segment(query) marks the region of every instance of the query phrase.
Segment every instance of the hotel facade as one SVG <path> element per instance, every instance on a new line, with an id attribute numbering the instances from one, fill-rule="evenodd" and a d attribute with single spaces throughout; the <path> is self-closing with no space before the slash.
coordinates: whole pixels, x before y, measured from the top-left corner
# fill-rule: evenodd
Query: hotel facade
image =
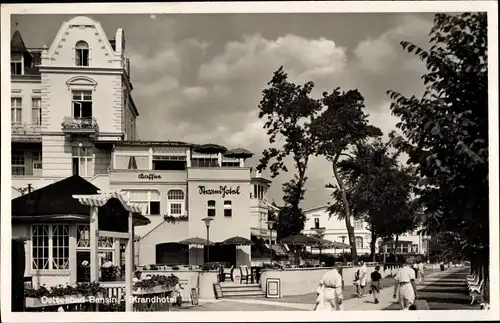
<path id="1" fill-rule="evenodd" d="M 329 205 L 324 205 L 305 210 L 306 220 L 304 227 L 303 234 L 312 235 L 322 232 L 324 236 L 323 238 L 327 240 L 349 244 L 349 239 L 346 225 L 344 220 L 340 220 L 335 216 L 330 217 L 328 210 Z M 381 254 L 386 253 L 390 253 L 423 255 L 427 254 L 428 248 L 428 242 L 430 237 L 420 234 L 416 231 L 399 236 L 397 247 L 394 242 L 385 242 L 380 239 L 377 240 L 376 247 L 376 252 Z M 353 220 L 351 223 L 354 229 L 355 242 L 358 255 L 370 254 L 371 234 L 368 223 L 361 220 Z M 322 251 L 323 254 L 331 254 L 344 252 L 340 249 L 327 249 Z M 316 249 L 312 252 L 318 252 Z"/>
<path id="2" fill-rule="evenodd" d="M 30 48 L 25 45 L 19 31 L 14 32 L 11 41 L 11 123 L 12 199 L 77 174 L 103 191 L 118 191 L 126 194 L 131 202 L 141 204 L 150 224 L 136 228 L 135 261 L 136 265 L 159 264 L 203 264 L 204 251 L 194 246 L 187 247 L 177 244 L 181 240 L 194 237 L 207 238 L 207 229 L 202 218 L 209 217 L 213 219 L 210 226 L 210 240 L 216 243 L 235 236 L 251 239 L 251 235 L 266 239 L 271 235 L 266 225 L 269 206 L 265 197 L 271 181 L 251 172 L 244 158 L 229 157 L 228 152 L 208 152 L 198 149 L 204 145 L 181 142 L 140 140 L 136 125 L 139 110 L 134 101 L 130 67 L 131 63 L 127 55 L 124 29 L 118 29 L 110 41 L 99 22 L 87 17 L 79 16 L 63 23 L 49 48 Z M 12 236 L 26 239 L 26 275 L 59 278 L 41 279 L 40 284 L 74 283 L 76 278 L 71 269 L 77 267 L 78 252 L 87 252 L 88 224 L 76 222 L 60 225 L 53 220 L 49 223 L 19 223 L 13 220 Z M 249 246 L 210 249 L 210 261 L 227 262 L 236 265 L 251 264 L 252 258 Z M 99 252 L 103 261 L 109 260 L 116 264 L 123 264 L 120 241 L 105 240 L 99 242 Z"/>

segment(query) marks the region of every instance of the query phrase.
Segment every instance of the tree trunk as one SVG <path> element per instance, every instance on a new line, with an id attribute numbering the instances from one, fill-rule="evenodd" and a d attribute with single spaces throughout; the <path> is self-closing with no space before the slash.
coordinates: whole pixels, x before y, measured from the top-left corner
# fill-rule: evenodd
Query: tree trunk
<path id="1" fill-rule="evenodd" d="M 398 250 L 398 243 L 399 235 L 396 235 L 395 240 L 395 245 L 394 254 L 396 262 L 398 262 L 398 256 L 397 258 Z"/>
<path id="2" fill-rule="evenodd" d="M 340 189 L 345 213 L 345 220 L 346 226 L 348 233 L 349 243 L 351 247 L 351 253 L 353 264 L 356 265 L 358 264 L 357 250 L 356 247 L 354 235 L 354 229 L 350 222 L 350 207 L 348 201 L 347 196 L 343 182 L 339 175 L 337 168 L 337 162 L 340 155 L 338 155 L 332 163 L 332 167 L 335 178 L 336 179 Z"/>
<path id="3" fill-rule="evenodd" d="M 372 260 L 374 262 L 376 262 L 376 238 L 377 240 L 376 234 L 374 229 L 374 225 L 371 225 L 371 240 L 370 245 Z"/>

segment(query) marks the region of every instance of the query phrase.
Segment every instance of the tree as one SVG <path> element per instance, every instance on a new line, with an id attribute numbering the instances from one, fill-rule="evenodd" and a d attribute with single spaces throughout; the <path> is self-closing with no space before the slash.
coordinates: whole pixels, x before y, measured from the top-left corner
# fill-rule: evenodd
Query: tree
<path id="1" fill-rule="evenodd" d="M 338 87 L 330 93 L 324 92 L 323 97 L 321 101 L 326 108 L 320 115 L 312 120 L 310 128 L 317 147 L 316 154 L 324 156 L 331 164 L 336 184 L 327 185 L 327 187 L 335 190 L 333 195 L 335 198 L 335 191 L 338 190 L 343 206 L 343 211 L 338 218 L 345 219 L 353 261 L 357 265 L 357 253 L 354 235 L 354 229 L 351 224 L 351 209 L 348 198 L 349 193 L 345 186 L 344 181 L 338 169 L 340 159 L 351 147 L 368 138 L 381 136 L 382 132 L 377 128 L 368 124 L 367 116 L 364 112 L 364 98 L 357 90 L 341 91 Z M 334 211 L 330 206 L 329 211 L 331 217 L 334 213 Z"/>
<path id="2" fill-rule="evenodd" d="M 279 212 L 277 228 L 279 239 L 292 234 L 297 234 L 303 230 L 305 220 L 305 216 L 299 204 L 303 198 L 305 190 L 306 174 L 309 159 L 315 152 L 314 141 L 308 128 L 310 123 L 314 116 L 321 108 L 321 103 L 309 96 L 314 86 L 314 82 L 308 82 L 301 86 L 288 81 L 288 76 L 284 71 L 282 66 L 274 74 L 271 80 L 268 84 L 268 88 L 263 90 L 263 96 L 259 106 L 259 118 L 268 118 L 263 127 L 267 130 L 270 144 L 276 144 L 277 139 L 284 140 L 280 148 L 273 147 L 265 150 L 256 169 L 260 171 L 269 167 L 272 179 L 281 173 L 289 171 L 284 162 L 286 157 L 291 156 L 297 172 L 288 183 L 283 184 L 285 206 Z"/>
<path id="3" fill-rule="evenodd" d="M 354 218 L 363 220 L 368 223 L 371 234 L 371 255 L 375 262 L 376 252 L 376 242 L 378 238 L 387 240 L 404 233 L 413 230 L 418 222 L 416 205 L 412 199 L 412 187 L 415 182 L 412 169 L 407 167 L 403 167 L 398 163 L 399 152 L 391 152 L 389 143 L 384 143 L 380 140 L 362 141 L 357 144 L 348 158 L 339 162 L 339 171 L 348 189 L 348 200 L 350 201 L 351 213 Z M 342 212 L 343 204 L 340 198 L 340 190 L 335 190 L 336 197 L 335 202 L 330 208 L 336 213 Z"/>
<path id="4" fill-rule="evenodd" d="M 428 73 L 422 76 L 426 89 L 420 100 L 414 96 L 409 98 L 392 91 L 388 92 L 392 100 L 391 109 L 392 113 L 400 118 L 401 122 L 396 125 L 401 132 L 393 135 L 397 147 L 409 155 L 408 163 L 414 166 L 420 178 L 418 194 L 420 202 L 424 205 L 424 224 L 426 233 L 435 235 L 444 232 L 451 232 L 460 238 L 461 252 L 469 258 L 473 258 L 487 267 L 489 256 L 488 147 L 488 92 L 487 19 L 486 13 L 465 13 L 456 15 L 436 14 L 430 36 L 431 47 L 428 51 L 406 41 L 401 42 L 402 47 L 410 53 L 416 54 L 427 67 Z"/>

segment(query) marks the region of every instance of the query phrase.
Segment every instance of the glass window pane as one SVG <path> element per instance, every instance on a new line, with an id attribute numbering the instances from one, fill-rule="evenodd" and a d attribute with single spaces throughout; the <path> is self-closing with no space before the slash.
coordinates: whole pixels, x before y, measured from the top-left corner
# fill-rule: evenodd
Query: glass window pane
<path id="1" fill-rule="evenodd" d="M 89 158 L 87 160 L 87 170 L 86 175 L 88 176 L 92 176 L 93 174 L 93 160 Z"/>

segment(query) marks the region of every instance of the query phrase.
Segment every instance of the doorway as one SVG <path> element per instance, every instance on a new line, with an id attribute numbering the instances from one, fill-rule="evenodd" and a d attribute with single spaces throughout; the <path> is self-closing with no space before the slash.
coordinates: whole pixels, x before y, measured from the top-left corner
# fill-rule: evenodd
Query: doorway
<path id="1" fill-rule="evenodd" d="M 90 265 L 90 251 L 77 251 L 76 253 L 77 265 L 77 282 L 90 282 L 90 266 L 84 266 L 81 264 L 85 261 L 87 261 Z"/>
<path id="2" fill-rule="evenodd" d="M 204 263 L 211 262 L 217 262 L 226 264 L 228 267 L 232 266 L 236 266 L 236 256 L 237 246 L 233 245 L 222 245 L 219 243 L 209 246 L 209 259 L 207 259 L 207 251 L 206 253 L 207 248 L 205 245 L 204 250 Z"/>

